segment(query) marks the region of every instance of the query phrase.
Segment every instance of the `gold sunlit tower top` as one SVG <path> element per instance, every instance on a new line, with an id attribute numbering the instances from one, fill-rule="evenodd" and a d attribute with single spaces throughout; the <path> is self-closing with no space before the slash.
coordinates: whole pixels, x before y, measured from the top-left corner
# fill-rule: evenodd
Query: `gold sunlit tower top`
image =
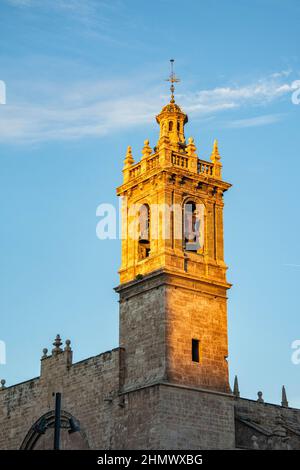
<path id="1" fill-rule="evenodd" d="M 184 128 L 189 119 L 174 99 L 174 84 L 179 81 L 174 73 L 172 59 L 170 79 L 171 85 L 171 99 L 155 118 L 160 128 L 158 141 L 152 150 L 149 140 L 145 140 L 140 161 L 135 162 L 130 147 L 128 147 L 123 169 L 123 183 L 117 190 L 117 194 L 123 198 L 122 213 L 122 256 L 119 291 L 123 300 L 132 288 L 139 299 L 139 307 L 144 306 L 143 334 L 157 336 L 157 330 L 148 331 L 158 314 L 157 302 L 162 302 L 163 308 L 156 320 L 160 323 L 165 318 L 164 332 L 161 338 L 161 355 L 165 358 L 158 363 L 147 362 L 145 369 L 139 371 L 140 376 L 144 375 L 147 382 L 156 375 L 179 382 L 183 381 L 194 385 L 228 391 L 226 290 L 230 287 L 226 279 L 226 266 L 224 260 L 223 237 L 223 194 L 232 185 L 222 180 L 222 165 L 216 139 L 209 160 L 203 160 L 198 157 L 194 140 L 191 136 L 186 143 Z M 120 344 L 133 349 L 136 340 L 121 322 Z M 192 339 L 199 343 L 199 365 L 192 361 L 189 352 Z M 127 300 L 125 324 L 131 317 L 134 324 L 138 317 L 133 313 L 137 308 Z M 144 344 L 142 332 L 139 342 L 152 357 L 157 347 Z M 132 362 L 132 380 L 136 380 L 138 372 L 137 364 Z M 152 284 L 155 280 L 156 289 L 160 290 L 159 301 L 152 290 Z M 187 233 L 186 225 L 191 228 L 192 237 Z M 144 291 L 149 293 L 147 299 L 143 297 Z M 124 306 L 121 301 L 121 313 Z"/>
<path id="2" fill-rule="evenodd" d="M 194 140 L 191 136 L 186 143 L 184 127 L 188 121 L 188 117 L 175 102 L 174 93 L 174 83 L 180 82 L 173 72 L 173 61 L 169 79 L 171 94 L 170 102 L 164 106 L 156 118 L 160 128 L 158 141 L 153 150 L 150 146 L 149 140 L 145 140 L 140 161 L 135 163 L 130 146 L 128 147 L 124 162 L 123 173 L 123 184 L 117 189 L 117 194 L 124 197 L 122 233 L 122 263 L 120 271 L 120 281 L 124 282 L 134 279 L 137 275 L 146 273 L 161 267 L 186 270 L 188 263 L 195 274 L 209 276 L 213 275 L 224 281 L 226 268 L 223 257 L 223 229 L 222 212 L 223 206 L 222 195 L 231 185 L 222 180 L 222 166 L 217 141 L 215 140 L 209 162 L 198 158 Z M 177 237 L 182 231 L 178 228 L 179 218 L 174 213 L 170 213 L 171 221 L 164 220 L 166 214 L 160 213 L 160 220 L 149 220 L 149 226 L 155 227 L 159 233 L 166 225 L 171 231 L 170 237 L 162 237 L 150 240 L 151 235 L 149 227 L 149 250 L 144 258 L 140 256 L 140 245 L 138 239 L 131 236 L 133 224 L 138 232 L 140 223 L 135 212 L 129 208 L 139 205 L 168 205 L 169 207 L 182 205 L 189 200 L 206 204 L 202 229 L 204 240 L 203 246 L 196 257 L 184 250 L 184 240 Z"/>
<path id="3" fill-rule="evenodd" d="M 174 83 L 178 83 L 180 80 L 176 76 L 174 72 L 173 67 L 174 60 L 171 58 L 171 72 L 169 78 L 167 79 L 171 84 L 170 88 L 171 94 L 170 102 L 165 106 L 163 107 L 161 112 L 156 118 L 157 122 L 160 126 L 160 133 L 159 138 L 158 147 L 163 145 L 165 143 L 172 145 L 173 149 L 179 150 L 185 146 L 184 125 L 188 122 L 188 118 L 186 114 L 182 112 L 179 106 L 175 102 L 174 94 L 175 90 Z"/>

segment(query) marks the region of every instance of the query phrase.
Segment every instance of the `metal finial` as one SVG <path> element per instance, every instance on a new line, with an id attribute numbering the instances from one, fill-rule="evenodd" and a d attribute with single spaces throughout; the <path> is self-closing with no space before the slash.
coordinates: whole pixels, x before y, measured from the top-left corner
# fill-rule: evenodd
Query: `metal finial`
<path id="1" fill-rule="evenodd" d="M 176 83 L 180 82 L 180 79 L 176 77 L 176 76 L 173 69 L 174 65 L 174 59 L 170 59 L 171 70 L 170 75 L 168 79 L 165 80 L 168 81 L 171 83 L 170 89 L 171 93 L 171 98 L 170 102 L 173 103 L 175 102 L 174 95 L 175 88 L 174 83 Z"/>

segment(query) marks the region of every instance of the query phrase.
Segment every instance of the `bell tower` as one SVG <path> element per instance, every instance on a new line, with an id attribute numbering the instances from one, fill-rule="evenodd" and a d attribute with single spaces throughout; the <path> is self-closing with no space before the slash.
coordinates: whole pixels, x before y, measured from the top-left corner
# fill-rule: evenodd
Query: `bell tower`
<path id="1" fill-rule="evenodd" d="M 172 69 L 169 80 L 171 84 L 171 99 L 156 117 L 159 128 L 159 140 L 154 148 L 145 140 L 140 160 L 135 162 L 129 146 L 124 160 L 123 183 L 116 191 L 122 199 L 122 260 L 120 270 L 120 284 L 116 289 L 120 296 L 120 346 L 124 348 L 124 391 L 130 390 L 156 383 L 169 383 L 230 393 L 230 388 L 228 380 L 227 291 L 230 286 L 226 279 L 226 265 L 224 261 L 223 220 L 223 195 L 231 185 L 222 180 L 222 166 L 217 141 L 213 145 L 209 161 L 199 159 L 193 137 L 185 139 L 185 126 L 189 119 L 174 100 L 174 83 L 178 81 Z"/>

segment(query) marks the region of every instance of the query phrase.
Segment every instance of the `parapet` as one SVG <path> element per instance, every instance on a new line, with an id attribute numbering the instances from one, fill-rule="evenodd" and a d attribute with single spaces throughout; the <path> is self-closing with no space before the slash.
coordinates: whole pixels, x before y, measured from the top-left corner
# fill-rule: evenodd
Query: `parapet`
<path id="1" fill-rule="evenodd" d="M 47 347 L 43 349 L 41 360 L 41 369 L 40 376 L 23 382 L 11 385 L 7 385 L 6 381 L 3 377 L 0 381 L 0 392 L 8 391 L 12 389 L 26 387 L 30 383 L 42 380 L 47 382 L 49 381 L 53 382 L 57 377 L 64 377 L 67 373 L 72 371 L 75 375 L 80 374 L 83 368 L 87 368 L 93 364 L 96 368 L 115 369 L 115 368 L 119 369 L 119 365 L 121 350 L 119 347 L 82 360 L 73 364 L 73 352 L 71 346 L 71 342 L 68 338 L 63 346 L 61 335 L 57 334 L 53 343 L 53 348 L 49 354 Z"/>
<path id="2" fill-rule="evenodd" d="M 298 449 L 300 444 L 300 410 L 290 407 L 287 398 L 286 389 L 282 385 L 281 394 L 281 404 L 276 404 L 266 403 L 263 397 L 262 391 L 258 391 L 256 400 L 252 400 L 240 397 L 240 392 L 237 377 L 235 377 L 233 394 L 235 398 L 236 443 L 237 448 L 244 449 L 252 449 L 271 450 L 276 449 L 281 450 Z"/>

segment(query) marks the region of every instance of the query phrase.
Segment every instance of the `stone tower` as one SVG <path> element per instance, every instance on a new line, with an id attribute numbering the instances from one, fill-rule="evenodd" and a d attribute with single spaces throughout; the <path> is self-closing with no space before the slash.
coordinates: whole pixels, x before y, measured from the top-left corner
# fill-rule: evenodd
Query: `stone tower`
<path id="1" fill-rule="evenodd" d="M 284 386 L 282 390 L 281 406 L 265 402 L 260 390 L 257 400 L 242 398 L 236 376 L 232 393 L 228 382 L 227 299 L 226 267 L 223 250 L 223 194 L 231 185 L 222 180 L 220 154 L 215 140 L 210 161 L 199 160 L 193 138 L 186 143 L 184 128 L 189 119 L 174 100 L 174 83 L 177 79 L 172 72 L 170 79 L 172 95 L 169 103 L 163 107 L 156 119 L 160 129 L 158 141 L 153 150 L 145 140 L 141 160 L 135 163 L 129 146 L 124 163 L 124 180 L 117 193 L 122 199 L 122 263 L 120 269 L 120 284 L 116 289 L 120 296 L 120 347 L 74 363 L 69 339 L 63 348 L 61 338 L 57 334 L 50 354 L 47 348 L 43 349 L 40 377 L 7 387 L 5 379 L 0 379 L 0 449 L 53 449 L 53 429 L 55 417 L 54 396 L 60 392 L 62 399 L 61 422 L 61 449 L 141 449 L 145 450 L 254 449 L 300 449 L 300 411 L 290 407 Z"/>
<path id="2" fill-rule="evenodd" d="M 230 286 L 226 279 L 226 265 L 224 261 L 223 236 L 223 194 L 231 185 L 222 180 L 222 166 L 216 140 L 209 162 L 198 158 L 194 139 L 190 137 L 186 144 L 185 127 L 188 117 L 175 102 L 173 82 L 177 80 L 172 72 L 170 80 L 172 95 L 169 103 L 164 106 L 156 118 L 159 128 L 159 139 L 153 150 L 145 140 L 140 161 L 135 163 L 129 146 L 124 162 L 123 183 L 116 191 L 122 199 L 122 262 L 120 270 L 120 284 L 116 289 L 120 296 L 120 347 L 125 349 L 123 392 L 155 383 L 159 381 L 229 393 L 230 389 L 228 378 L 227 299 L 226 293 Z"/>

